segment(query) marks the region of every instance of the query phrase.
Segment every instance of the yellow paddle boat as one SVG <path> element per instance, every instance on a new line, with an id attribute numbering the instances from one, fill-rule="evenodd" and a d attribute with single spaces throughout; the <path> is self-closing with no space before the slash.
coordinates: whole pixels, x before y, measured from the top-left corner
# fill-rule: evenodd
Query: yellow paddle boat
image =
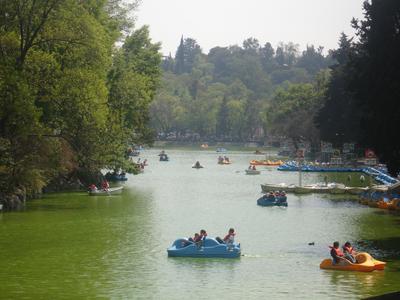
<path id="1" fill-rule="evenodd" d="M 400 209 L 399 202 L 400 204 L 400 199 L 394 198 L 396 199 L 392 199 L 388 204 L 388 207 L 386 207 L 390 210 L 398 210 Z"/>
<path id="2" fill-rule="evenodd" d="M 283 164 L 284 164 L 284 162 L 280 160 L 276 161 L 264 160 L 251 160 L 250 163 L 250 165 L 254 165 L 271 166 L 279 166 Z"/>
<path id="3" fill-rule="evenodd" d="M 321 262 L 320 267 L 322 269 L 338 270 L 347 271 L 371 272 L 375 270 L 384 270 L 386 263 L 381 261 L 376 260 L 369 254 L 364 252 L 356 255 L 356 259 L 357 263 L 352 263 L 346 259 L 342 259 L 341 264 L 333 264 L 331 259 L 325 259 Z"/>

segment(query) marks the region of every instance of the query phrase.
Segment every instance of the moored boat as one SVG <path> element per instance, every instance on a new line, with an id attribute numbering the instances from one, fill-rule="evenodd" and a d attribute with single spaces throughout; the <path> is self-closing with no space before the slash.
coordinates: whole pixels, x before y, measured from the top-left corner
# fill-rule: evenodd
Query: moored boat
<path id="1" fill-rule="evenodd" d="M 367 191 L 368 188 L 366 187 L 346 187 L 346 192 L 350 194 L 357 195 L 358 195 L 366 191 Z"/>
<path id="2" fill-rule="evenodd" d="M 250 163 L 250 165 L 254 165 L 269 166 L 279 166 L 283 164 L 284 164 L 284 162 L 280 160 L 276 161 L 264 160 L 251 160 Z"/>
<path id="3" fill-rule="evenodd" d="M 296 186 L 293 191 L 293 192 L 297 194 L 301 194 L 312 193 L 314 189 L 314 187 L 312 186 Z"/>
<path id="4" fill-rule="evenodd" d="M 261 184 L 261 188 L 263 193 L 266 193 L 278 190 L 286 192 L 289 192 L 293 191 L 296 186 L 292 184 L 289 185 L 285 183 L 281 183 L 279 184 Z"/>
<path id="5" fill-rule="evenodd" d="M 212 238 L 207 238 L 202 241 L 197 243 L 191 242 L 185 239 L 179 239 L 175 240 L 171 247 L 167 248 L 168 256 L 173 257 L 186 257 L 209 258 L 237 258 L 241 256 L 241 251 L 240 244 L 235 243 L 231 244 L 219 243 L 216 239 Z"/>
<path id="6" fill-rule="evenodd" d="M 123 188 L 123 186 L 118 186 L 120 187 L 116 187 L 105 189 L 107 190 L 101 189 L 90 190 L 88 193 L 92 196 L 106 196 L 119 194 L 122 192 Z"/>
<path id="7" fill-rule="evenodd" d="M 336 183 L 330 183 L 332 184 L 328 184 L 330 194 L 344 194 L 346 191 L 346 186 L 342 184 Z"/>

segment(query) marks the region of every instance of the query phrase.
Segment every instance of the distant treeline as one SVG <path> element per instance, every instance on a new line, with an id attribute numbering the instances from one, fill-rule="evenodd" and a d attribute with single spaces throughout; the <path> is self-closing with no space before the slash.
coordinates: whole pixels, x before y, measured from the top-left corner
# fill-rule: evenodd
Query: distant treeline
<path id="1" fill-rule="evenodd" d="M 146 125 L 149 118 L 148 107 L 155 93 L 161 72 L 160 63 L 159 45 L 151 43 L 147 26 L 133 31 L 132 12 L 136 6 L 136 2 L 127 6 L 124 0 L 96 1 L 56 0 L 38 1 L 30 0 L 20 1 L 0 0 L 0 200 L 6 194 L 18 193 L 36 194 L 50 182 L 60 177 L 66 180 L 87 181 L 102 168 L 121 168 L 134 171 L 134 167 L 126 157 L 126 149 L 133 143 L 144 143 L 151 140 L 153 136 Z M 116 42 L 123 46 L 116 48 Z"/>
<path id="2" fill-rule="evenodd" d="M 373 0 L 364 2 L 365 20 L 352 20 L 352 25 L 356 29 L 357 39 L 350 38 L 342 32 L 338 49 L 324 52 L 322 47 L 308 46 L 302 53 L 294 43 L 280 43 L 275 49 L 269 42 L 262 46 L 256 38 L 246 39 L 241 46 L 214 47 L 206 55 L 193 38 L 182 38 L 174 57 L 165 57 L 162 62 L 164 72 L 161 86 L 150 108 L 152 126 L 160 133 L 166 134 L 172 132 L 177 135 L 194 134 L 204 140 L 247 141 L 271 135 L 292 139 L 295 144 L 303 140 L 317 145 L 321 139 L 332 142 L 338 147 L 347 142 L 356 142 L 358 146 L 372 148 L 379 156 L 382 162 L 387 163 L 391 173 L 396 174 L 400 169 L 399 123 L 400 115 L 400 0 Z"/>
<path id="3" fill-rule="evenodd" d="M 246 39 L 241 46 L 219 47 L 212 48 L 208 54 L 204 54 L 194 38 L 182 38 L 174 57 L 170 56 L 164 58 L 162 64 L 164 72 L 162 84 L 154 101 L 151 106 L 152 125 L 160 133 L 176 132 L 183 135 L 188 132 L 197 134 L 204 138 L 219 140 L 242 141 L 252 140 L 274 130 L 271 120 L 284 124 L 287 118 L 293 118 L 285 111 L 293 106 L 306 106 L 301 100 L 291 99 L 300 95 L 307 103 L 313 103 L 321 92 L 321 81 L 326 81 L 328 75 L 327 68 L 334 63 L 330 50 L 325 56 L 321 46 L 317 48 L 310 44 L 302 53 L 298 45 L 291 43 L 280 43 L 275 49 L 269 42 L 262 46 L 256 38 Z M 279 107 L 282 99 L 287 107 Z"/>

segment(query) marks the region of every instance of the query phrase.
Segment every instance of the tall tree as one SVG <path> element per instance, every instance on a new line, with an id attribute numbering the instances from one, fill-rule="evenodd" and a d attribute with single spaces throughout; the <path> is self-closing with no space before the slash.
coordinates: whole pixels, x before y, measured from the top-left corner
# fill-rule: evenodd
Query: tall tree
<path id="1" fill-rule="evenodd" d="M 352 41 L 342 32 L 339 42 L 339 48 L 332 52 L 332 58 L 336 60 L 335 64 L 331 66 L 331 78 L 329 82 L 328 87 L 324 96 L 324 104 L 316 116 L 316 123 L 320 130 L 322 139 L 333 142 L 336 147 L 341 147 L 344 142 L 355 142 L 358 138 L 359 130 L 358 130 L 360 119 L 360 111 L 357 106 L 348 90 L 349 75 L 347 65 L 353 52 Z"/>
<path id="2" fill-rule="evenodd" d="M 363 111 L 361 119 L 361 137 L 359 141 L 367 147 L 373 148 L 379 156 L 382 162 L 387 163 L 389 171 L 395 176 L 400 170 L 400 145 L 398 137 L 398 120 L 400 113 L 400 85 L 400 62 L 399 58 L 400 48 L 400 2 L 395 0 L 373 0 L 364 2 L 365 19 L 358 22 L 353 20 L 353 25 L 356 29 L 359 40 L 355 47 L 356 54 L 351 59 L 348 65 L 348 73 L 351 74 L 349 92 L 353 94 L 358 108 Z"/>

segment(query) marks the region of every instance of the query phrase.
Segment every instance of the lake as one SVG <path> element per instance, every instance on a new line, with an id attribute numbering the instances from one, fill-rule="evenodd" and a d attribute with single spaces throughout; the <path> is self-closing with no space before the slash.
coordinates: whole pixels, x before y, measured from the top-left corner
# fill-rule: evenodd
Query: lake
<path id="1" fill-rule="evenodd" d="M 136 176 L 129 175 L 122 195 L 89 197 L 85 192 L 50 194 L 40 199 L 28 202 L 22 211 L 0 213 L 0 299 L 87 299 L 102 298 L 111 299 L 289 299 L 355 299 L 400 290 L 400 215 L 360 205 L 349 196 L 311 195 L 288 195 L 288 208 L 256 206 L 256 201 L 261 195 L 260 183 L 298 183 L 298 173 L 280 172 L 274 168 L 260 167 L 261 175 L 249 176 L 244 171 L 251 159 L 262 159 L 263 156 L 241 151 L 229 153 L 232 165 L 217 165 L 218 154 L 213 151 L 179 150 L 168 150 L 169 162 L 158 162 L 158 149 L 142 151 L 141 158 L 147 158 L 149 164 L 144 173 Z M 239 259 L 214 259 L 168 258 L 166 250 L 177 237 L 190 237 L 204 227 L 210 236 L 224 236 L 231 226 L 237 231 L 236 240 L 241 243 L 243 256 Z M 386 271 L 365 273 L 319 270 L 319 263 L 329 256 L 329 247 L 336 239 L 342 243 L 349 240 L 360 250 L 367 251 L 377 258 L 388 262 Z M 304 184 L 324 181 L 323 174 L 310 173 L 302 175 Z M 347 175 L 330 174 L 330 179 L 346 183 Z M 198 159 L 205 168 L 200 170 L 190 168 Z M 351 174 L 353 186 L 359 181 L 359 174 Z"/>

